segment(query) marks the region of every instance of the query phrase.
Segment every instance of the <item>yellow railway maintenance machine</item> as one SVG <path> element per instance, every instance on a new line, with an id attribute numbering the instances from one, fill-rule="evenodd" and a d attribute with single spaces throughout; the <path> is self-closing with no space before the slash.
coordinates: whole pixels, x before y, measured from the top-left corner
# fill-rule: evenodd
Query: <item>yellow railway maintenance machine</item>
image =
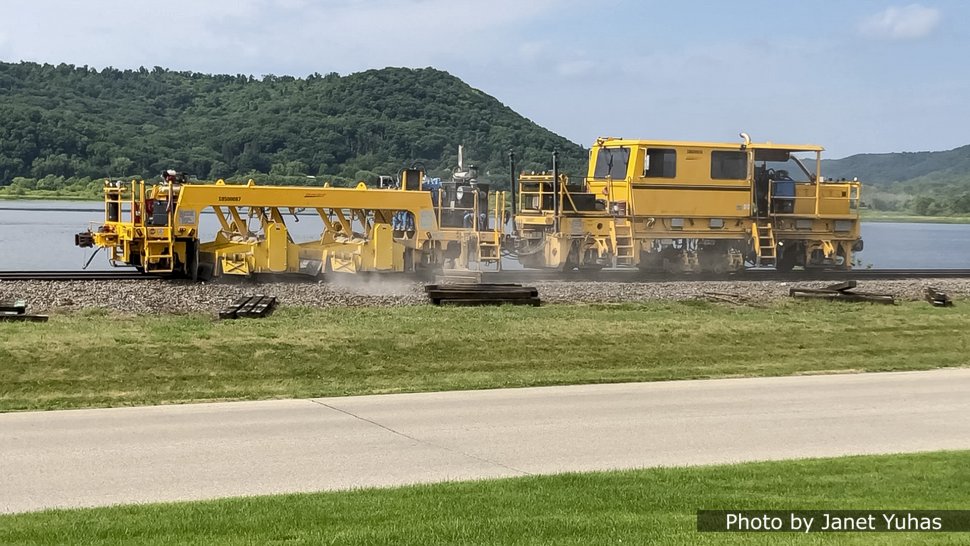
<path id="1" fill-rule="evenodd" d="M 851 269 L 854 252 L 862 250 L 858 210 L 860 183 L 825 180 L 820 174 L 822 148 L 818 146 L 753 143 L 742 133 L 743 143 L 684 142 L 599 138 L 592 148 L 586 184 L 573 186 L 560 173 L 519 176 L 516 222 L 518 259 L 526 266 L 562 269 L 634 266 L 644 270 L 721 272 L 736 271 L 748 266 L 789 270 L 796 266 Z"/>
<path id="2" fill-rule="evenodd" d="M 361 183 L 355 188 L 257 186 L 251 181 L 244 185 L 187 183 L 184 175 L 168 176 L 162 184 L 146 186 L 145 182 L 105 182 L 105 221 L 95 229 L 77 235 L 76 242 L 80 246 L 109 248 L 112 264 L 134 266 L 143 272 L 168 274 L 193 278 L 229 275 L 246 276 L 258 273 L 297 273 L 315 276 L 323 272 L 394 272 L 444 268 L 457 270 L 489 268 L 500 269 L 505 202 L 503 193 L 497 193 L 490 201 L 488 185 L 478 183 L 473 172 L 460 172 L 449 182 L 430 184 L 421 170 L 404 170 L 394 188 L 374 189 Z M 300 220 L 298 215 L 313 211 L 323 223 L 319 237 L 301 243 L 293 240 L 286 219 Z M 220 227 L 213 241 L 200 241 L 200 220 L 204 212 L 212 212 Z M 488 209 L 491 200 L 496 210 Z"/>

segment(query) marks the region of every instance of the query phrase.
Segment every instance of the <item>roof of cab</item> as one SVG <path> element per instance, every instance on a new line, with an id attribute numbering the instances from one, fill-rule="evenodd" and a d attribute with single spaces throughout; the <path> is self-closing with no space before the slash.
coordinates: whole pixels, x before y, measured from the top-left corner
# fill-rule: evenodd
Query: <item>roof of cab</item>
<path id="1" fill-rule="evenodd" d="M 666 147 L 687 147 L 740 149 L 743 144 L 739 142 L 707 142 L 685 141 L 645 140 L 626 139 L 610 137 L 600 137 L 594 145 L 637 146 Z M 807 144 L 779 144 L 770 142 L 760 143 L 752 142 L 747 146 L 753 149 L 820 152 L 825 150 L 822 146 Z"/>

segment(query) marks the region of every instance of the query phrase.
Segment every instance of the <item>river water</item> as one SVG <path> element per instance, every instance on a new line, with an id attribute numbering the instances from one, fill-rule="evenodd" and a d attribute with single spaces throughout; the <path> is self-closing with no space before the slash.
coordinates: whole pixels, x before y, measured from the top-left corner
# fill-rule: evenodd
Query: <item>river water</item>
<path id="1" fill-rule="evenodd" d="M 81 249 L 74 246 L 74 234 L 103 221 L 103 206 L 97 202 L 45 201 L 0 201 L 0 270 L 80 270 L 91 256 L 93 249 Z M 888 223 L 863 223 L 862 232 L 866 250 L 857 255 L 862 263 L 877 268 L 970 268 L 970 224 Z M 320 220 L 312 216 L 301 216 L 299 222 L 294 222 L 292 217 L 287 219 L 287 225 L 296 240 L 309 240 L 319 236 L 322 226 Z M 203 214 L 200 229 L 204 241 L 212 239 L 219 227 L 214 214 Z M 89 269 L 98 270 L 112 269 L 103 252 L 91 263 Z"/>

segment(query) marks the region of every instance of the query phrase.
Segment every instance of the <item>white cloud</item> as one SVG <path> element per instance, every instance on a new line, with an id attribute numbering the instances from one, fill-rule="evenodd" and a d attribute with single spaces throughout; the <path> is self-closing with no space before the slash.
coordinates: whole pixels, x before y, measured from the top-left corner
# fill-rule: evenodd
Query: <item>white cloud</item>
<path id="1" fill-rule="evenodd" d="M 125 0 L 89 0 L 82 2 L 38 0 L 5 6 L 0 32 L 8 31 L 8 41 L 0 52 L 3 61 L 33 60 L 43 62 L 126 68 L 159 66 L 219 73 L 267 73 L 303 75 L 313 72 L 349 72 L 392 65 L 419 67 L 464 62 L 473 64 L 497 56 L 515 57 L 517 41 L 510 38 L 518 29 L 535 24 L 538 18 L 577 0 L 491 0 L 486 7 L 476 0 L 206 0 L 169 0 L 154 3 Z"/>
<path id="2" fill-rule="evenodd" d="M 900 7 L 890 7 L 863 20 L 859 27 L 863 34 L 870 37 L 897 40 L 917 39 L 927 36 L 937 27 L 941 20 L 941 13 L 938 9 L 924 6 L 920 4 L 911 4 Z"/>
<path id="3" fill-rule="evenodd" d="M 556 70 L 561 76 L 570 77 L 585 77 L 590 75 L 597 66 L 595 62 L 582 59 L 562 62 L 557 65 Z"/>
<path id="4" fill-rule="evenodd" d="M 548 55 L 553 49 L 552 45 L 547 41 L 528 41 L 521 44 L 518 49 L 519 58 L 524 61 L 529 62 L 537 61 Z"/>

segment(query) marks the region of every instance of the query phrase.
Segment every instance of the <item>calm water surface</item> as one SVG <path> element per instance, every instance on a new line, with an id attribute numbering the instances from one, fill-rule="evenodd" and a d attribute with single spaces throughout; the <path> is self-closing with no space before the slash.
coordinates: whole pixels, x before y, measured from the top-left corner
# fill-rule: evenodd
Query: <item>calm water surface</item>
<path id="1" fill-rule="evenodd" d="M 99 202 L 39 201 L 0 201 L 0 270 L 80 270 L 94 250 L 74 247 L 73 235 L 103 221 L 103 205 Z M 867 223 L 861 228 L 866 249 L 858 255 L 862 262 L 875 268 L 970 268 L 970 224 Z M 296 240 L 308 240 L 318 236 L 322 228 L 320 220 L 311 216 L 300 216 L 300 222 L 294 222 L 292 217 L 287 217 L 287 225 Z M 214 214 L 203 214 L 201 229 L 204 240 L 212 239 L 219 228 Z M 89 269 L 112 269 L 103 252 L 93 260 Z"/>

